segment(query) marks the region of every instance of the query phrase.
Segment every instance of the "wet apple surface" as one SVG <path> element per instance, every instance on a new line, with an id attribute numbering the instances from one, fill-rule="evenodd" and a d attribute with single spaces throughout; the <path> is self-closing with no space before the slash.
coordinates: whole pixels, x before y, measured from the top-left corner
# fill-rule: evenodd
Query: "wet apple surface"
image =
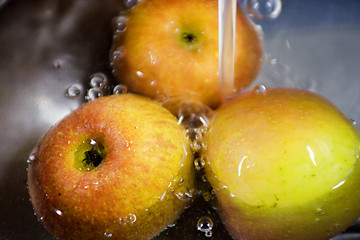
<path id="1" fill-rule="evenodd" d="M 129 94 L 102 97 L 82 105 L 49 130 L 32 152 L 28 170 L 28 183 L 31 200 L 37 216 L 49 231 L 61 239 L 101 239 L 106 235 L 116 239 L 151 239 L 175 220 L 189 202 L 194 191 L 194 179 L 193 156 L 185 129 L 182 125 L 177 124 L 177 119 L 159 103 L 143 97 Z"/>
<path id="2" fill-rule="evenodd" d="M 111 20 L 124 7 L 120 1 L 108 1 L 100 3 L 96 1 L 49 1 L 37 0 L 29 2 L 22 0 L 9 0 L 0 2 L 0 78 L 1 84 L 0 105 L 3 112 L 0 121 L 2 164 L 0 171 L 0 217 L 0 239 L 54 239 L 37 220 L 33 213 L 26 186 L 26 172 L 28 155 L 39 138 L 54 124 L 85 101 L 86 90 L 93 85 L 88 82 L 94 73 L 101 72 L 105 75 L 110 86 L 116 86 L 108 64 L 108 52 L 111 46 L 112 31 Z M 264 69 L 255 84 L 263 83 L 269 86 L 294 86 L 318 91 L 342 108 L 349 118 L 360 121 L 360 114 L 358 106 L 360 85 L 357 79 L 360 74 L 356 59 L 360 54 L 358 46 L 359 34 L 358 30 L 359 22 L 358 14 L 360 7 L 356 1 L 343 1 L 341 5 L 335 1 L 313 1 L 310 9 L 300 1 L 286 2 L 278 19 L 257 21 L 263 26 L 267 57 Z M 224 229 L 216 213 L 203 198 L 198 198 L 190 208 L 185 210 L 181 218 L 158 237 L 158 239 L 231 239 Z M 356 223 L 344 234 L 340 235 L 335 239 L 358 239 L 359 228 Z M 208 226 L 212 227 L 212 238 L 205 236 Z M 116 91 L 125 91 L 120 85 Z M 213 223 L 211 225 L 206 217 L 210 217 Z"/>
<path id="3" fill-rule="evenodd" d="M 320 96 L 307 91 L 287 88 L 275 88 L 260 92 L 254 91 L 243 94 L 230 100 L 215 110 L 214 115 L 209 124 L 209 129 L 204 135 L 205 149 L 202 154 L 206 160 L 206 174 L 216 194 L 219 205 L 219 212 L 234 239 L 292 239 L 312 239 L 316 240 L 327 239 L 343 231 L 355 221 L 360 214 L 358 187 L 360 183 L 359 175 L 360 171 L 360 135 L 353 123 L 328 101 Z"/>
<path id="4" fill-rule="evenodd" d="M 217 17 L 218 7 L 218 0 L 177 1 L 151 0 L 153 1 L 142 1 L 131 9 L 122 13 L 119 17 L 124 20 L 120 30 L 115 31 L 114 43 L 112 47 L 112 67 L 119 82 L 127 85 L 130 91 L 149 96 L 153 98 L 162 100 L 171 97 L 185 96 L 202 102 L 214 108 L 220 104 L 221 100 L 219 86 L 218 21 Z M 235 53 L 234 92 L 238 92 L 249 86 L 255 79 L 261 67 L 263 58 L 261 33 L 244 14 L 240 7 L 237 11 L 236 20 L 237 24 L 236 31 Z"/>

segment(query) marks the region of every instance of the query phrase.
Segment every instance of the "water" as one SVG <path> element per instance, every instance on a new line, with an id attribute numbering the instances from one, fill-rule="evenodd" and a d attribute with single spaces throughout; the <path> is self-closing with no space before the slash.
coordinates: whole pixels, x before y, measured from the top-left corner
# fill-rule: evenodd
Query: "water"
<path id="1" fill-rule="evenodd" d="M 113 94 L 125 94 L 129 91 L 128 90 L 127 86 L 122 84 L 120 84 L 116 85 L 113 89 Z"/>
<path id="2" fill-rule="evenodd" d="M 71 98 L 76 98 L 80 96 L 83 88 L 80 84 L 73 84 L 67 88 L 65 92 L 65 96 Z"/>
<path id="3" fill-rule="evenodd" d="M 90 78 L 90 87 L 94 88 L 98 88 L 101 89 L 106 86 L 108 80 L 107 79 L 106 75 L 102 73 L 94 73 Z"/>
<path id="4" fill-rule="evenodd" d="M 266 18 L 273 19 L 277 18 L 280 15 L 282 7 L 282 4 L 281 0 L 247 0 L 246 4 L 246 8 L 248 12 L 251 16 L 255 18 L 262 19 Z"/>
<path id="5" fill-rule="evenodd" d="M 127 23 L 128 19 L 124 16 L 118 16 L 113 19 L 113 28 L 115 33 L 120 32 L 122 32 L 126 30 Z"/>
<path id="6" fill-rule="evenodd" d="M 212 230 L 214 225 L 212 220 L 211 218 L 206 216 L 201 216 L 197 222 L 197 230 L 204 233 L 206 237 L 212 237 Z"/>
<path id="7" fill-rule="evenodd" d="M 219 0 L 218 9 L 219 35 L 219 83 L 223 100 L 230 96 L 234 95 L 234 72 L 235 38 L 237 2 L 236 0 Z"/>
<path id="8" fill-rule="evenodd" d="M 92 101 L 99 97 L 103 96 L 103 93 L 101 89 L 97 87 L 92 87 L 94 88 L 90 88 L 87 92 L 87 96 L 86 94 L 85 98 L 87 101 Z"/>
<path id="9" fill-rule="evenodd" d="M 30 228 L 25 227 L 24 231 L 16 231 L 18 232 L 31 233 L 35 232 L 39 234 L 35 234 L 34 236 L 44 236 L 44 232 L 41 232 L 41 230 L 29 230 Z M 12 166 L 10 167 L 4 168 L 8 173 L 9 171 L 9 176 L 14 175 L 12 176 L 17 176 L 17 175 L 13 173 L 17 173 L 18 169 L 17 171 L 13 170 L 15 169 L 15 164 L 11 163 L 13 164 L 8 164 Z M 342 98 L 340 99 L 345 99 L 342 101 L 347 101 L 346 105 L 344 103 L 344 106 L 350 106 L 350 109 L 354 104 L 351 103 L 354 102 L 359 102 L 357 101 L 349 101 L 349 98 L 342 96 L 341 96 Z M 30 223 L 25 225 L 30 226 L 31 226 L 31 229 L 39 229 L 39 227 L 37 225 L 30 222 Z M 95 20 L 96 19 L 102 19 L 104 15 L 98 14 L 93 14 Z M 56 70 L 56 72 L 59 72 L 64 68 L 60 66 L 62 65 L 58 65 L 58 67 L 53 66 Z M 15 193 L 23 193 L 17 189 L 19 188 L 13 188 L 16 189 L 11 191 L 10 194 Z M 297 59 L 302 59 L 301 54 L 303 52 L 307 52 L 305 51 L 301 51 L 300 54 L 300 56 L 297 54 Z M 202 216 L 202 214 L 196 215 L 196 214 L 191 216 L 193 217 L 189 219 L 196 219 L 196 216 Z M 13 227 L 9 227 L 7 228 L 6 229 L 10 232 L 15 228 Z M 86 73 L 85 78 L 87 78 L 89 71 L 91 72 L 95 69 L 91 69 Z M 297 53 L 296 49 L 296 43 L 294 43 L 295 49 L 293 49 L 293 53 Z M 82 55 L 86 58 L 90 59 L 92 58 L 87 55 Z M 5 206 L 9 206 L 7 202 L 9 202 L 4 200 L 3 203 L 5 203 Z M 76 11 L 69 11 L 69 16 L 71 12 L 71 14 L 76 13 Z M 11 234 L 5 232 L 5 238 Z M 14 226 L 16 225 L 21 226 L 19 225 L 23 226 L 26 224 L 13 224 Z M 288 65 L 293 69 L 295 69 L 295 67 L 290 64 Z M 329 87 L 323 87 L 323 89 L 332 89 Z M 338 87 L 335 92 L 336 95 L 336 92 L 340 92 Z M 309 69 L 309 72 L 313 72 L 312 71 L 311 67 L 307 69 Z M 313 46 L 317 44 L 309 44 L 309 46 Z M 353 108 L 352 112 L 354 112 L 356 109 L 357 108 Z M 98 41 L 99 43 L 97 44 L 100 44 L 104 41 Z M 13 199 L 15 199 L 16 202 L 17 201 L 16 199 L 21 199 L 18 197 Z M 15 207 L 11 209 L 15 209 L 15 216 L 16 214 L 16 209 Z M 332 84 L 331 82 L 330 84 L 326 84 L 329 86 L 333 85 Z M 38 88 L 40 89 L 36 92 L 41 92 L 39 91 L 43 89 Z M 14 235 L 13 234 L 13 238 L 15 238 L 14 236 L 18 236 L 20 235 Z M 73 79 L 78 79 L 78 76 L 77 76 Z M 320 50 L 317 52 L 322 52 L 320 47 Z M 61 93 L 62 97 L 63 95 L 63 90 Z M 348 96 L 352 94 L 344 94 Z M 32 124 L 32 128 L 34 128 L 34 124 Z M 9 139 L 9 142 L 12 142 L 11 139 Z M 23 214 L 19 215 L 16 216 L 23 216 Z M 95 26 L 97 25 L 95 24 L 90 24 Z M 326 39 L 333 39 L 330 37 Z M 277 61 L 276 60 L 275 58 L 273 62 Z M 297 30 L 295 29 L 291 29 L 295 31 Z M 297 39 L 300 36 L 296 36 Z M 327 63 L 331 60 L 327 61 L 325 62 Z M 34 135 L 38 135 L 36 134 L 32 134 L 32 136 Z M 325 64 L 328 65 L 333 65 L 331 64 Z M 336 74 L 334 76 L 338 75 L 340 74 Z M 103 36 L 100 38 L 103 39 Z M 63 39 L 63 37 L 59 38 L 62 39 Z M 341 72 L 341 69 L 338 71 Z M 11 220 L 10 223 L 13 223 Z M 323 45 L 321 46 L 325 46 L 327 45 Z M 98 54 L 97 52 L 94 56 L 97 54 Z M 328 58 L 326 59 L 330 59 L 332 58 Z M 62 88 L 60 89 L 64 89 L 66 88 Z M 21 118 L 17 118 L 15 119 L 19 119 Z M 18 212 L 20 213 L 20 209 Z M 72 26 L 76 26 L 76 23 L 75 25 Z M 305 35 L 308 36 L 309 34 Z M 328 72 L 331 72 L 331 68 L 330 71 Z M 5 189 L 7 188 L 2 187 Z M 19 208 L 22 209 L 23 211 L 23 208 Z M 323 11 L 326 12 L 326 10 Z M 5 35 L 6 34 L 2 35 L 5 36 Z M 73 41 L 70 42 L 73 43 Z M 64 77 L 61 78 L 64 79 Z M 356 89 L 356 88 L 357 87 L 353 88 Z M 328 94 L 331 95 L 331 93 Z M 20 104 L 17 105 L 20 106 Z M 12 178 L 10 177 L 9 177 L 10 179 Z M 25 219 L 27 219 L 26 216 Z M 35 228 L 34 225 L 36 225 Z M 5 2 L 7 1 L 2 1 Z M 61 45 L 63 44 L 58 44 Z M 306 48 L 301 48 L 304 49 Z M 88 52 L 90 51 L 85 51 Z M 332 51 L 327 51 L 330 52 Z M 86 71 L 88 70 L 83 70 Z M 37 77 L 36 74 L 35 76 Z M 360 119 L 360 118 L 356 118 L 359 119 Z M 26 160 L 26 155 L 25 158 Z M 6 176 L 8 175 L 3 175 Z M 6 178 L 5 176 L 4 179 Z M 5 228 L 1 228 L 4 229 L 5 229 Z M 34 10 L 33 12 L 35 12 Z M 86 12 L 85 10 L 84 12 Z M 19 29 L 18 27 L 17 29 Z M 73 45 L 72 43 L 71 45 Z M 93 49 L 95 49 L 94 47 Z M 316 49 L 318 49 L 317 47 Z M 284 62 L 286 62 L 285 60 Z M 348 65 L 350 65 L 349 63 Z M 303 72 L 305 72 L 304 70 Z M 53 85 L 52 87 L 54 87 Z M 23 112 L 25 112 L 24 110 Z M 25 117 L 24 119 L 26 119 Z M 13 160 L 12 162 L 14 162 Z M 14 185 L 13 183 L 12 185 Z M 19 209 L 18 207 L 17 209 Z M 23 221 L 25 220 L 21 220 Z M 20 222 L 22 223 L 24 222 Z M 22 237 L 18 237 L 20 238 Z M 47 237 L 46 239 L 48 239 Z M 345 59 L 346 61 L 346 58 Z M 346 76 L 345 77 L 346 79 Z M 42 83 L 43 85 L 43 82 Z M 39 115 L 40 117 L 40 114 Z M 196 210 L 195 211 L 196 213 Z M 7 234 L 9 235 L 6 235 Z"/>
<path id="10" fill-rule="evenodd" d="M 267 89 L 265 85 L 261 84 L 256 86 L 253 88 L 253 91 L 260 93 L 265 93 Z"/>

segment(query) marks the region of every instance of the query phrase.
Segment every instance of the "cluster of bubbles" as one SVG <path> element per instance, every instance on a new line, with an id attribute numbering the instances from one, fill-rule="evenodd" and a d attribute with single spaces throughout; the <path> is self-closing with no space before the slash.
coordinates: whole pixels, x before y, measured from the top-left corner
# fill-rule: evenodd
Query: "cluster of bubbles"
<path id="1" fill-rule="evenodd" d="M 109 85 L 107 76 L 103 73 L 99 72 L 94 74 L 90 77 L 89 84 L 89 89 L 87 89 L 85 97 L 86 102 L 87 101 L 92 101 L 99 97 L 108 95 L 113 94 L 126 94 L 128 91 L 127 86 L 122 84 L 119 84 L 113 87 Z M 84 86 L 78 83 L 74 83 L 67 88 L 65 92 L 65 96 L 69 98 L 76 98 L 80 97 L 85 90 L 84 91 Z"/>

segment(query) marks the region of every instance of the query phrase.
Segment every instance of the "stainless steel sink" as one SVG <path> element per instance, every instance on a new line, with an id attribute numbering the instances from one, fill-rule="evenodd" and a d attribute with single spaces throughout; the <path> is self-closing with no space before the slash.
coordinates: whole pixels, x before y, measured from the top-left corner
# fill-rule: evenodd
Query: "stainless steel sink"
<path id="1" fill-rule="evenodd" d="M 34 216 L 27 190 L 26 179 L 27 158 L 36 142 L 50 127 L 64 116 L 83 103 L 90 76 L 95 73 L 102 72 L 108 77 L 109 85 L 115 85 L 108 62 L 108 54 L 112 37 L 112 27 L 111 20 L 124 6 L 123 2 L 115 0 L 100 1 L 92 0 L 32 0 L 0 0 L 0 155 L 0 239 L 56 239 L 47 232 Z M 283 86 L 302 88 L 317 92 L 331 100 L 337 106 L 351 119 L 360 122 L 360 63 L 358 59 L 360 55 L 360 0 L 333 0 L 293 1 L 282 0 L 282 13 L 275 19 L 254 19 L 262 28 L 264 33 L 265 49 L 267 57 L 262 71 L 254 85 L 263 84 L 268 87 Z M 198 207 L 189 207 L 176 225 L 160 235 L 157 239 L 209 239 L 196 229 L 196 219 L 204 215 L 211 216 L 214 222 L 213 239 L 229 239 L 214 210 L 201 201 L 196 203 Z M 335 240 L 360 239 L 360 224 L 355 224 L 347 232 L 336 237 Z M 65 97 L 65 93 L 69 86 L 76 83 L 82 86 L 80 96 L 76 98 Z"/>

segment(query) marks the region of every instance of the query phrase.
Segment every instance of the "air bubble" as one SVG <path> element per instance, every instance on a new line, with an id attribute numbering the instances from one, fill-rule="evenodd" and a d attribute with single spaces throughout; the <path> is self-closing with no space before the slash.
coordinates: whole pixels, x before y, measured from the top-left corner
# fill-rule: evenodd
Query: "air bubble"
<path id="1" fill-rule="evenodd" d="M 57 59 L 53 61 L 53 68 L 56 69 L 60 69 L 62 65 L 62 61 L 59 59 Z"/>
<path id="2" fill-rule="evenodd" d="M 87 93 L 87 97 L 86 95 L 85 98 L 87 101 L 92 101 L 99 97 L 101 97 L 103 94 L 101 90 L 101 89 L 94 87 L 92 88 L 90 88 Z"/>
<path id="3" fill-rule="evenodd" d="M 357 125 L 357 122 L 355 120 L 351 119 L 352 124 L 355 126 Z"/>
<path id="4" fill-rule="evenodd" d="M 197 222 L 197 230 L 204 233 L 206 237 L 212 237 L 213 222 L 210 217 L 204 216 L 202 218 L 201 216 Z"/>
<path id="5" fill-rule="evenodd" d="M 67 88 L 65 92 L 65 96 L 69 98 L 75 98 L 79 97 L 82 91 L 82 86 L 79 84 L 72 84 L 71 86 Z"/>
<path id="6" fill-rule="evenodd" d="M 124 0 L 124 4 L 126 8 L 131 8 L 137 4 L 139 0 Z"/>
<path id="7" fill-rule="evenodd" d="M 120 84 L 116 85 L 113 89 L 113 94 L 125 94 L 129 91 L 128 90 L 127 86 L 122 84 Z"/>
<path id="8" fill-rule="evenodd" d="M 96 88 L 100 88 L 100 89 L 104 87 L 105 86 L 107 82 L 107 78 L 105 74 L 101 73 L 96 73 L 92 75 L 90 79 L 90 86 Z"/>
<path id="9" fill-rule="evenodd" d="M 246 8 L 249 14 L 253 17 L 258 19 L 262 19 L 266 18 L 273 19 L 277 18 L 280 15 L 282 7 L 282 3 L 281 0 L 247 0 L 246 4 Z"/>
<path id="10" fill-rule="evenodd" d="M 257 92 L 258 93 L 265 93 L 267 89 L 265 85 L 260 84 L 260 85 L 255 86 L 253 89 L 253 91 Z"/>
<path id="11" fill-rule="evenodd" d="M 128 19 L 124 16 L 118 16 L 113 19 L 114 28 L 117 32 L 121 32 L 125 30 L 126 28 L 127 21 Z"/>
<path id="12" fill-rule="evenodd" d="M 113 64 L 118 61 L 126 55 L 126 52 L 124 47 L 119 47 L 114 51 L 113 52 L 111 56 L 111 64 Z"/>
<path id="13" fill-rule="evenodd" d="M 34 154 L 32 154 L 28 157 L 27 162 L 29 164 L 30 164 L 34 162 L 35 160 L 36 159 Z"/>

